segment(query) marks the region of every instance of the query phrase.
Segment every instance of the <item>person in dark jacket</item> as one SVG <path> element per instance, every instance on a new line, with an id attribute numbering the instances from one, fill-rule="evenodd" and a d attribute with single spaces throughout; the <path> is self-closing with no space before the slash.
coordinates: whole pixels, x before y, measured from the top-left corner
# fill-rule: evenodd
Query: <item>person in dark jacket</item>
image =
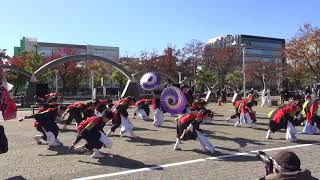
<path id="1" fill-rule="evenodd" d="M 155 90 L 154 92 L 154 96 L 152 100 L 152 108 L 154 112 L 154 120 L 152 124 L 156 127 L 158 127 L 162 126 L 162 125 L 164 121 L 164 112 L 162 108 L 161 107 L 160 97 L 161 95 L 162 90 Z"/>
<path id="2" fill-rule="evenodd" d="M 227 102 L 227 92 L 226 88 L 223 88 L 221 92 L 222 97 L 222 101 L 225 105 Z"/>
<path id="3" fill-rule="evenodd" d="M 262 180 L 317 180 L 317 178 L 313 177 L 308 169 L 301 169 L 301 162 L 298 156 L 293 152 L 288 151 L 284 150 L 279 152 L 273 156 L 272 155 L 273 167 L 273 171 L 269 174 L 259 179 Z"/>
<path id="4" fill-rule="evenodd" d="M 5 133 L 4 128 L 4 127 L 0 125 L 0 154 L 5 153 L 8 151 L 8 140 Z"/>
<path id="5" fill-rule="evenodd" d="M 289 100 L 290 96 L 290 95 L 289 91 L 285 88 L 286 89 L 281 89 L 280 92 L 281 102 L 283 105 L 284 102 Z"/>
<path id="6" fill-rule="evenodd" d="M 149 106 L 152 102 L 152 99 L 149 99 L 145 98 L 147 99 L 142 99 L 138 100 L 135 104 L 137 106 L 137 110 L 136 110 L 131 118 L 132 119 L 134 119 L 137 114 L 142 120 L 146 120 L 144 121 L 151 119 L 149 118 L 150 110 Z"/>
<path id="7" fill-rule="evenodd" d="M 35 141 L 39 144 L 42 144 L 41 140 L 44 140 L 49 142 L 48 146 L 58 146 L 62 145 L 62 144 L 58 138 L 57 139 L 59 132 L 59 128 L 56 121 L 58 117 L 61 117 L 64 112 L 67 108 L 62 105 L 59 106 L 55 108 L 50 108 L 40 113 L 38 113 L 33 116 L 36 121 L 34 125 L 38 131 L 42 133 L 42 135 L 38 135 L 34 136 Z"/>
<path id="8" fill-rule="evenodd" d="M 203 119 L 208 118 L 209 111 L 207 110 L 201 110 L 201 111 L 185 115 L 181 115 L 181 116 L 177 118 L 177 136 L 176 142 L 174 146 L 174 150 L 180 150 L 182 149 L 178 146 L 181 144 L 181 141 L 194 140 L 195 140 L 199 141 L 203 152 L 209 152 L 213 153 L 215 149 L 215 146 L 210 143 L 207 137 L 202 134 L 199 127 Z"/>
<path id="9" fill-rule="evenodd" d="M 84 151 L 85 149 L 92 150 L 93 150 L 92 158 L 101 158 L 105 156 L 99 151 L 103 146 L 109 148 L 113 147 L 112 146 L 112 142 L 106 135 L 103 130 L 104 127 L 106 123 L 110 122 L 110 121 L 113 117 L 113 112 L 109 109 L 105 109 L 101 114 L 101 116 L 96 116 L 90 117 L 86 120 L 81 122 L 77 128 L 78 135 L 76 141 L 74 141 L 72 147 L 71 145 L 70 149 L 74 148 L 75 150 L 80 151 Z M 82 139 L 86 139 L 86 143 L 77 147 L 73 147 Z"/>
<path id="10" fill-rule="evenodd" d="M 138 137 L 134 134 L 133 129 L 134 127 L 132 123 L 129 121 L 128 116 L 129 115 L 127 111 L 127 109 L 135 104 L 135 100 L 133 97 L 129 96 L 125 98 L 121 98 L 117 103 L 116 101 L 111 110 L 113 112 L 113 116 L 112 121 L 111 121 L 113 125 L 109 131 L 107 132 L 107 136 L 109 136 L 113 133 L 114 133 L 117 128 L 121 126 L 120 133 L 119 135 L 122 137 L 123 135 L 127 133 L 129 137 L 133 138 Z"/>
<path id="11" fill-rule="evenodd" d="M 189 113 L 190 111 L 190 109 L 194 100 L 193 95 L 193 93 L 190 87 L 188 86 L 182 86 L 181 89 L 182 92 L 186 98 L 187 102 L 187 103 L 186 107 L 182 113 L 185 114 L 185 113 Z"/>
<path id="12" fill-rule="evenodd" d="M 301 106 L 300 102 L 293 102 L 288 105 L 281 105 L 272 111 L 267 114 L 269 115 L 267 115 L 270 119 L 269 124 L 269 128 L 266 137 L 266 139 L 271 139 L 271 132 L 274 133 L 279 130 L 282 129 L 287 129 L 286 134 L 286 139 L 292 142 L 297 140 L 297 134 L 296 130 L 294 126 L 296 125 L 300 125 L 300 120 L 298 120 L 295 116 L 297 112 L 301 110 Z"/>

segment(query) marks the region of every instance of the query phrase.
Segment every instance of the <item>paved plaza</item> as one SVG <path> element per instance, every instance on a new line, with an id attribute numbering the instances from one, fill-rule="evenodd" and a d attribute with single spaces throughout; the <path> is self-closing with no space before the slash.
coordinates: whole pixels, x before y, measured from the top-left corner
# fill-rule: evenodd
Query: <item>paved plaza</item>
<path id="1" fill-rule="evenodd" d="M 234 121 L 227 122 L 225 118 L 233 113 L 233 106 L 230 104 L 219 106 L 210 103 L 209 107 L 216 112 L 215 121 L 200 127 L 216 147 L 216 151 L 212 154 L 202 153 L 198 141 L 186 141 L 181 145 L 182 151 L 174 151 L 173 146 L 175 142 L 176 125 L 172 118 L 166 114 L 164 126 L 160 128 L 153 127 L 151 121 L 145 121 L 138 119 L 132 120 L 136 134 L 141 138 L 131 139 L 125 137 L 121 138 L 117 135 L 112 136 L 113 145 L 112 149 L 102 149 L 106 154 L 105 158 L 93 159 L 90 152 L 80 153 L 67 149 L 76 137 L 75 125 L 68 126 L 68 130 L 59 133 L 59 137 L 65 146 L 50 148 L 46 145 L 37 145 L 33 138 L 37 132 L 33 125 L 34 120 L 0 122 L 4 126 L 9 142 L 9 152 L 0 156 L 0 179 L 75 179 L 79 178 L 88 179 L 92 178 L 111 179 L 163 179 L 167 180 L 176 179 L 257 179 L 265 174 L 263 164 L 255 158 L 254 150 L 264 150 L 271 155 L 282 149 L 289 149 L 297 153 L 302 161 L 302 167 L 310 169 L 315 177 L 320 177 L 320 166 L 319 135 L 312 136 L 298 134 L 298 142 L 292 143 L 285 140 L 285 130 L 272 135 L 273 139 L 265 140 L 268 121 L 265 114 L 273 108 L 265 108 L 255 107 L 258 119 L 258 129 L 253 129 L 246 127 L 234 127 Z M 19 117 L 32 114 L 32 110 L 26 109 L 18 112 Z M 302 131 L 302 125 L 297 130 Z M 130 109 L 130 116 L 134 110 Z M 106 126 L 105 131 L 111 127 Z"/>

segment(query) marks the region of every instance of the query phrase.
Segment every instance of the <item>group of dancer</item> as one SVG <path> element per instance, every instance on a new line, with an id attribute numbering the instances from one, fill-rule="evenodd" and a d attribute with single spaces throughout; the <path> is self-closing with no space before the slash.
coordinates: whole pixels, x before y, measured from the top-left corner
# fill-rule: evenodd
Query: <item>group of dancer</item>
<path id="1" fill-rule="evenodd" d="M 269 126 L 266 137 L 267 139 L 271 139 L 271 133 L 275 133 L 281 129 L 286 129 L 286 134 L 285 138 L 289 141 L 293 142 L 297 140 L 297 135 L 298 133 L 295 127 L 304 124 L 304 127 L 301 134 L 306 134 L 313 135 L 319 132 L 320 126 L 320 116 L 317 115 L 319 99 L 312 100 L 310 95 L 306 94 L 304 99 L 292 99 L 287 102 L 282 104 L 275 109 L 268 113 L 267 116 L 270 120 L 269 121 Z M 243 124 L 250 124 L 252 128 L 257 128 L 255 112 L 251 109 L 258 104 L 254 97 L 251 93 L 247 97 L 240 100 L 236 100 L 237 94 L 235 94 L 233 98 L 233 104 L 235 108 L 235 114 L 227 118 L 228 122 L 230 119 L 239 118 L 235 125 L 237 127 Z M 271 106 L 270 90 L 264 90 L 262 94 L 262 100 L 261 104 L 262 108 L 265 105 Z"/>
<path id="2" fill-rule="evenodd" d="M 162 107 L 160 98 L 161 90 L 154 90 L 152 98 L 145 98 L 138 100 L 130 96 L 122 98 L 115 102 L 108 100 L 99 100 L 87 102 L 75 102 L 67 106 L 57 103 L 58 93 L 51 93 L 42 99 L 37 99 L 39 107 L 39 112 L 30 116 L 26 116 L 20 120 L 31 118 L 35 119 L 34 127 L 42 134 L 34 136 L 35 141 L 40 144 L 47 140 L 49 147 L 60 146 L 64 144 L 58 138 L 59 132 L 71 125 L 74 119 L 78 136 L 69 148 L 82 152 L 86 150 L 93 151 L 92 158 L 100 158 L 105 156 L 100 151 L 101 147 L 112 148 L 112 141 L 110 138 L 120 126 L 119 137 L 126 136 L 130 138 L 138 138 L 134 132 L 134 126 L 131 119 L 139 118 L 145 121 L 151 120 L 154 127 L 161 127 L 164 122 L 164 115 L 165 111 Z M 295 127 L 304 123 L 304 127 L 301 133 L 310 134 L 312 135 L 318 133 L 320 126 L 320 118 L 317 114 L 319 99 L 311 100 L 310 96 L 306 96 L 305 101 L 293 101 L 289 103 L 281 105 L 269 113 L 268 116 L 270 118 L 269 127 L 266 138 L 270 140 L 271 134 L 281 129 L 286 129 L 286 139 L 290 141 L 297 141 L 297 132 Z M 184 86 L 180 89 L 187 101 L 185 108 L 180 116 L 175 119 L 176 125 L 176 141 L 173 148 L 175 150 L 181 150 L 181 141 L 195 140 L 199 141 L 202 151 L 212 153 L 215 151 L 215 147 L 202 132 L 200 125 L 205 124 L 213 119 L 213 112 L 206 108 L 207 102 L 200 98 L 193 99 L 190 95 L 190 87 Z M 236 127 L 240 126 L 244 124 L 248 124 L 253 128 L 257 128 L 255 111 L 253 111 L 253 107 L 258 105 L 255 95 L 250 94 L 242 99 L 235 100 L 233 104 L 235 108 L 235 114 L 227 118 L 228 120 L 237 118 Z M 130 119 L 128 109 L 132 106 L 136 106 L 136 109 Z M 107 125 L 111 125 L 110 129 L 105 133 L 103 128 Z M 153 114 L 153 121 L 150 117 L 150 106 L 152 106 Z M 76 146 L 82 139 L 86 141 L 83 145 Z M 263 99 L 264 103 L 269 100 Z"/>
<path id="3" fill-rule="evenodd" d="M 252 108 L 254 107 L 252 106 L 257 106 L 257 102 L 252 94 L 249 94 L 247 97 L 237 101 L 233 102 L 233 104 L 235 108 L 235 114 L 231 116 L 226 119 L 227 120 L 238 118 L 238 120 L 235 125 L 235 127 L 237 127 L 243 124 L 250 124 L 252 128 L 257 128 L 256 122 L 256 118 L 255 113 Z"/>
<path id="4" fill-rule="evenodd" d="M 286 129 L 286 139 L 290 141 L 297 141 L 297 131 L 295 126 L 299 126 L 304 123 L 304 127 L 301 133 L 304 134 L 314 135 L 319 131 L 320 127 L 320 117 L 317 113 L 319 99 L 312 100 L 310 96 L 306 95 L 303 101 L 293 101 L 287 104 L 283 104 L 279 106 L 268 114 L 268 116 L 270 119 L 269 125 L 269 129 L 266 136 L 267 140 L 271 138 L 271 133 L 275 133 L 277 131 L 281 129 Z"/>
<path id="5" fill-rule="evenodd" d="M 160 98 L 161 90 L 156 90 L 153 94 L 153 98 L 149 99 L 147 98 L 136 101 L 133 97 L 129 97 L 122 98 L 115 102 L 107 100 L 99 100 L 92 102 L 75 102 L 66 107 L 56 102 L 58 94 L 52 93 L 44 98 L 38 100 L 39 111 L 31 116 L 26 116 L 18 121 L 33 117 L 35 120 L 34 126 L 40 134 L 34 136 L 35 141 L 40 144 L 47 140 L 49 147 L 60 146 L 64 144 L 58 139 L 59 132 L 71 125 L 74 119 L 77 132 L 77 137 L 70 148 L 81 152 L 87 150 L 93 151 L 92 158 L 100 158 L 104 156 L 99 150 L 103 147 L 112 148 L 112 142 L 110 138 L 120 126 L 119 137 L 125 136 L 132 138 L 138 138 L 134 132 L 134 126 L 129 117 L 128 108 L 131 106 L 136 106 L 136 109 L 131 119 L 135 119 L 137 115 L 141 119 L 146 121 L 151 120 L 150 116 L 150 106 L 152 106 L 153 114 L 153 120 L 152 124 L 156 127 L 161 127 L 164 122 L 164 111 L 161 107 Z M 201 149 L 206 152 L 214 153 L 214 147 L 202 133 L 199 127 L 200 123 L 206 123 L 214 118 L 212 111 L 206 109 L 206 103 L 203 99 L 198 99 L 193 102 L 192 98 L 184 113 L 176 119 L 176 125 L 177 139 L 173 150 L 180 150 L 180 141 L 195 140 L 200 141 Z M 111 125 L 110 129 L 105 133 L 103 128 L 107 125 Z M 76 146 L 82 139 L 86 141 L 83 145 Z"/>

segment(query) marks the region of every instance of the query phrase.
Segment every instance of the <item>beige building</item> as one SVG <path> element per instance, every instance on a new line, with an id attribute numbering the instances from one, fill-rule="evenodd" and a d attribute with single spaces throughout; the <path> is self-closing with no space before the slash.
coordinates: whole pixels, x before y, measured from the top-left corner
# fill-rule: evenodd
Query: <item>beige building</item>
<path id="1" fill-rule="evenodd" d="M 61 49 L 67 49 L 65 48 L 71 49 L 76 52 L 77 55 L 94 55 L 99 56 L 110 59 L 111 60 L 117 62 L 119 61 L 119 47 L 105 46 L 83 45 L 58 43 L 44 42 L 37 41 L 37 39 L 28 37 L 23 37 L 20 41 L 20 47 L 14 47 L 14 55 L 18 55 L 25 51 L 30 52 L 45 53 L 46 56 L 49 57 L 56 53 L 60 53 Z"/>

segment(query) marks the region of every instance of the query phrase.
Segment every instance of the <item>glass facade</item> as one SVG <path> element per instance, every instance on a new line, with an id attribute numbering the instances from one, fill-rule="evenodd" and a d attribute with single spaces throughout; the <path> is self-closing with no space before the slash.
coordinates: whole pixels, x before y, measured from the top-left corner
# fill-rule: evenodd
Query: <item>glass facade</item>
<path id="1" fill-rule="evenodd" d="M 268 58 L 260 57 L 258 58 L 254 56 L 246 56 L 245 54 L 245 62 L 252 62 L 256 61 L 267 62 L 271 63 L 269 62 L 274 62 L 274 59 L 272 58 Z"/>
<path id="2" fill-rule="evenodd" d="M 283 54 L 283 49 L 285 46 L 285 41 L 284 39 L 264 37 L 259 36 L 245 35 L 239 34 L 237 35 L 230 35 L 222 36 L 209 40 L 207 44 L 214 48 L 232 47 L 239 48 L 242 52 L 243 44 L 245 45 L 244 54 L 244 60 L 246 66 L 253 62 L 262 62 L 271 63 L 275 65 L 276 69 L 276 76 L 277 80 L 273 82 L 270 81 L 269 87 L 273 90 L 281 88 L 283 66 L 282 64 L 285 60 Z M 251 81 L 253 82 L 247 82 L 247 86 L 261 89 L 261 82 L 257 81 L 257 82 Z"/>
<path id="3" fill-rule="evenodd" d="M 276 56 L 277 57 L 281 55 L 281 52 L 279 51 L 264 50 L 262 49 L 245 49 L 245 55 L 252 55 L 261 56 L 272 57 Z"/>
<path id="4" fill-rule="evenodd" d="M 282 48 L 282 44 L 281 43 L 277 43 L 263 42 L 258 42 L 253 41 L 249 43 L 251 44 L 250 45 L 251 47 L 260 48 L 267 48 L 276 49 L 280 49 Z"/>

